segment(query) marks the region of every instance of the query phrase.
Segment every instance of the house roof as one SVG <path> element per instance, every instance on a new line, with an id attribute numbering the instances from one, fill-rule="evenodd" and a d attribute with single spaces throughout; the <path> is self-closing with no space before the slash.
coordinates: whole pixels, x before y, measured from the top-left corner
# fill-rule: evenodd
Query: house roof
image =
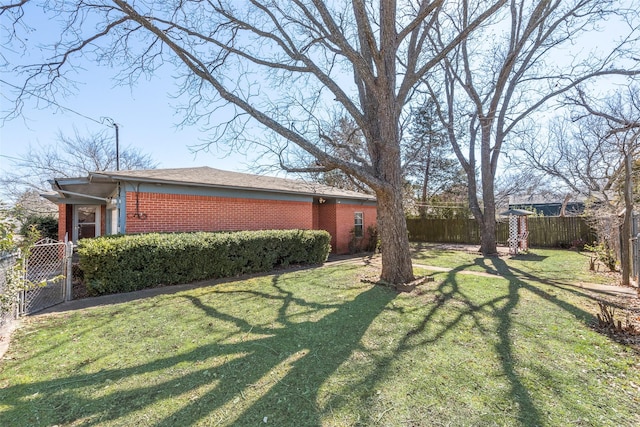
<path id="1" fill-rule="evenodd" d="M 93 172 L 86 178 L 68 178 L 51 181 L 56 192 L 67 192 L 67 197 L 73 193 L 81 193 L 91 197 L 98 198 L 106 197 L 106 185 L 113 185 L 117 182 L 131 182 L 156 183 L 244 190 L 256 190 L 268 192 L 308 195 L 320 197 L 376 201 L 375 197 L 371 195 L 304 181 L 220 170 L 206 167 L 161 169 L 116 171 Z M 69 191 L 73 187 L 79 191 Z M 50 194 L 42 196 L 50 198 Z"/>
<path id="2" fill-rule="evenodd" d="M 552 196 L 533 195 L 510 195 L 509 198 L 509 205 L 536 205 L 563 204 L 563 199 Z M 572 196 L 568 203 L 584 203 L 585 198 L 581 196 Z"/>

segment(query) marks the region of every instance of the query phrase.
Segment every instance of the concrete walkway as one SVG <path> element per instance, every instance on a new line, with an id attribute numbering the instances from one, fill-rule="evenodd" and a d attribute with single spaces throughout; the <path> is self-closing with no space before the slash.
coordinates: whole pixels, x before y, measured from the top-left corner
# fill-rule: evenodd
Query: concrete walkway
<path id="1" fill-rule="evenodd" d="M 0 363 L 9 346 L 11 336 L 14 330 L 20 326 L 20 319 L 9 322 L 1 327 L 0 328 Z"/>
<path id="2" fill-rule="evenodd" d="M 589 283 L 584 283 L 568 284 L 564 283 L 558 286 L 567 287 L 573 287 L 616 296 L 638 297 L 638 292 L 636 287 L 630 287 L 613 285 Z M 451 268 L 432 266 L 416 263 L 412 266 L 428 270 L 440 272 L 449 272 L 455 270 Z M 457 272 L 459 274 L 472 275 L 484 277 L 503 277 L 502 275 L 468 270 L 462 270 Z M 531 278 L 521 275 L 515 275 L 515 277 L 525 280 L 532 280 Z"/>

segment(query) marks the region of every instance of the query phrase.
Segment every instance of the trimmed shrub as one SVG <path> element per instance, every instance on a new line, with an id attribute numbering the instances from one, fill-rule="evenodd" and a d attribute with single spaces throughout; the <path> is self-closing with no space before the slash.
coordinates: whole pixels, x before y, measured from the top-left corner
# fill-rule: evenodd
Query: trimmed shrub
<path id="1" fill-rule="evenodd" d="M 110 236 L 80 240 L 78 250 L 80 267 L 84 274 L 85 283 L 90 294 L 96 295 L 132 291 L 164 284 L 176 284 L 216 278 L 230 277 L 243 274 L 269 271 L 278 266 L 287 266 L 293 264 L 320 264 L 327 260 L 330 249 L 330 235 L 326 231 L 310 230 L 270 230 L 266 231 L 253 231 L 210 233 L 205 232 L 166 234 L 153 233 L 140 235 Z"/>

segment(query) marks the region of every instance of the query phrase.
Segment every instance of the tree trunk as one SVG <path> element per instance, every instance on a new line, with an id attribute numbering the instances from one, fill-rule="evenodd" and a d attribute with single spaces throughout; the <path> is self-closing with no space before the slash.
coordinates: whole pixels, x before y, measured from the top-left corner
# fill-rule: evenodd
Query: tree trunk
<path id="1" fill-rule="evenodd" d="M 369 98 L 365 109 L 370 120 L 369 148 L 373 167 L 382 183 L 375 188 L 378 204 L 378 226 L 382 249 L 382 263 L 381 280 L 394 285 L 397 290 L 405 290 L 402 285 L 411 282 L 414 278 L 405 216 L 403 206 L 403 184 L 400 136 L 399 128 L 400 116 L 404 100 L 397 99 L 397 69 L 397 35 L 396 28 L 397 22 L 395 1 L 380 1 L 380 49 L 381 61 L 375 61 L 377 70 L 377 78 L 369 93 L 374 97 Z"/>
<path id="2" fill-rule="evenodd" d="M 482 219 L 481 238 L 481 246 L 480 251 L 485 256 L 493 256 L 497 255 L 496 224 L 496 219 L 495 198 L 493 192 L 484 195 L 483 206 L 484 204 L 484 211 Z"/>
<path id="3" fill-rule="evenodd" d="M 399 290 L 403 290 L 401 285 L 408 283 L 414 280 L 409 241 L 403 204 L 403 186 L 404 182 L 401 165 L 401 155 L 397 122 L 394 118 L 396 114 L 394 103 L 390 103 L 383 108 L 378 108 L 377 125 L 379 138 L 374 143 L 378 155 L 374 157 L 377 171 L 384 184 L 374 189 L 376 193 L 378 205 L 378 228 L 381 241 L 382 257 L 382 265 L 381 280 L 394 285 Z M 388 89 L 391 94 L 394 87 L 390 83 Z M 390 101 L 393 96 L 387 96 Z"/>
<path id="4" fill-rule="evenodd" d="M 376 193 L 378 201 L 377 219 L 382 251 L 382 265 L 381 280 L 396 286 L 411 282 L 414 278 L 411 257 L 406 221 L 403 208 L 401 191 L 379 191 Z"/>
<path id="5" fill-rule="evenodd" d="M 495 205 L 495 198 L 493 192 L 493 185 L 488 186 L 483 182 L 483 209 L 481 209 L 476 192 L 476 184 L 475 179 L 468 179 L 469 184 L 468 193 L 470 205 L 470 209 L 479 227 L 481 244 L 480 251 L 485 256 L 493 256 L 497 254 L 496 227 L 496 223 L 495 218 L 496 214 Z M 485 187 L 489 187 L 489 192 L 485 191 Z"/>
<path id="6" fill-rule="evenodd" d="M 623 286 L 630 286 L 631 266 L 631 258 L 630 256 L 631 252 L 629 239 L 630 233 L 632 212 L 626 211 L 625 212 L 621 232 L 621 260 L 621 280 Z"/>
<path id="7" fill-rule="evenodd" d="M 377 213 L 378 229 L 381 241 L 382 257 L 382 265 L 381 280 L 394 285 L 399 290 L 403 290 L 401 285 L 408 283 L 414 280 L 407 226 L 403 205 L 402 177 L 399 144 L 379 144 L 382 150 L 382 154 L 379 158 L 378 166 L 380 174 L 384 177 L 385 185 L 375 189 L 378 203 Z M 391 134 L 387 133 L 391 139 L 396 133 Z M 393 130 L 391 126 L 387 130 Z"/>
<path id="8" fill-rule="evenodd" d="M 564 198 L 562 203 L 560 212 L 559 216 L 561 217 L 565 217 L 566 215 L 566 208 L 568 203 L 571 198 L 571 194 L 566 194 Z"/>
<path id="9" fill-rule="evenodd" d="M 484 256 L 497 256 L 496 225 L 496 212 L 494 186 L 495 178 L 491 160 L 492 151 L 491 146 L 491 135 L 492 119 L 483 119 L 481 122 L 481 175 L 483 203 L 484 209 L 481 222 L 481 251 Z"/>
<path id="10" fill-rule="evenodd" d="M 496 228 L 496 224 L 495 219 L 491 220 L 485 215 L 485 220 L 482 225 L 481 232 L 481 245 L 480 249 L 481 253 L 485 256 L 493 256 L 497 255 Z"/>

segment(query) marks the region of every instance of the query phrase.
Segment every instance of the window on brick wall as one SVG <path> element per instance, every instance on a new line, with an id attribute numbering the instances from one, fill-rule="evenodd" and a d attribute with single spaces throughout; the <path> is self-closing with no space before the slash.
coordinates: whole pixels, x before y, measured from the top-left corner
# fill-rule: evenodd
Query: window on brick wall
<path id="1" fill-rule="evenodd" d="M 363 226 L 363 213 L 361 212 L 355 212 L 354 217 L 354 236 L 357 237 L 363 237 L 364 233 Z"/>

